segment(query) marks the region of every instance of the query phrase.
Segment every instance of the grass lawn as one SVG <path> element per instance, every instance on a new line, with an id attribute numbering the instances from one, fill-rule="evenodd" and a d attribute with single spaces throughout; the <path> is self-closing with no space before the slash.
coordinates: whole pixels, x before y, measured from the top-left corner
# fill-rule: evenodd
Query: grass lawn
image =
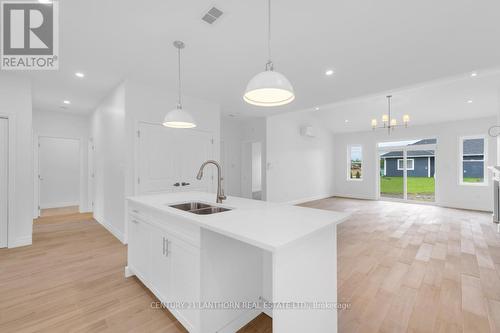
<path id="1" fill-rule="evenodd" d="M 433 194 L 435 190 L 435 179 L 426 177 L 407 177 L 408 181 L 408 194 Z M 403 177 L 381 177 L 381 193 L 396 194 L 403 193 Z"/>
<path id="2" fill-rule="evenodd" d="M 483 182 L 483 178 L 464 177 L 463 180 L 463 182 L 470 183 L 478 183 Z"/>

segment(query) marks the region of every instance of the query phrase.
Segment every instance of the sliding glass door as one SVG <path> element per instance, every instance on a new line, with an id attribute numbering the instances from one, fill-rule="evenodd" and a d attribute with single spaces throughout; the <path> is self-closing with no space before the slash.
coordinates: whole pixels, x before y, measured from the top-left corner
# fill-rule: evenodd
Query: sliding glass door
<path id="1" fill-rule="evenodd" d="M 387 151 L 383 150 L 379 152 L 380 158 L 380 196 L 386 198 L 404 199 L 405 195 L 403 171 L 398 168 L 398 160 L 403 158 L 403 150 L 389 150 Z"/>
<path id="2" fill-rule="evenodd" d="M 390 142 L 379 144 L 378 151 L 379 155 L 380 171 L 379 183 L 380 195 L 381 199 L 393 199 L 431 202 L 435 201 L 435 179 L 436 143 L 436 139 L 425 139 L 419 140 L 394 142 Z"/>

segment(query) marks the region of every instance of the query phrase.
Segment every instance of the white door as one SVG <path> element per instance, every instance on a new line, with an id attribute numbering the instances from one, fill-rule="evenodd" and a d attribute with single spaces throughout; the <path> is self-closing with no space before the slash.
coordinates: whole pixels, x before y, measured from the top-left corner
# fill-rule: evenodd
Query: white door
<path id="1" fill-rule="evenodd" d="M 44 137 L 39 137 L 39 168 L 40 190 L 40 208 L 50 208 L 76 206 L 80 204 L 80 141 L 75 139 Z"/>
<path id="2" fill-rule="evenodd" d="M 0 118 L 0 248 L 7 247 L 8 217 L 8 120 L 4 118 Z"/>
<path id="3" fill-rule="evenodd" d="M 177 148 L 178 142 L 176 142 L 175 133 L 176 129 L 167 128 L 161 125 L 155 124 L 141 123 L 139 128 L 138 141 L 138 165 L 139 169 L 137 183 L 138 181 L 139 194 L 143 194 L 167 191 L 173 191 L 176 187 L 180 187 L 180 183 L 178 166 L 179 152 Z"/>
<path id="4" fill-rule="evenodd" d="M 213 146 L 211 134 L 204 132 L 193 130 L 189 130 L 185 131 L 177 132 L 177 140 L 179 143 L 180 153 L 179 164 L 180 174 L 181 190 L 187 190 L 210 191 L 212 182 L 216 171 L 215 167 L 211 164 L 206 166 L 203 177 L 200 181 L 196 179 L 200 166 L 207 160 L 211 159 L 212 157 Z"/>
<path id="5" fill-rule="evenodd" d="M 208 159 L 212 158 L 213 152 L 213 142 L 211 133 L 196 130 L 167 128 L 159 124 L 140 123 L 138 137 L 138 184 L 138 194 L 143 194 L 170 191 L 195 190 L 210 191 L 213 182 L 212 177 L 214 171 L 212 166 L 208 166 L 203 178 L 201 181 L 196 180 L 197 173 L 202 163 Z"/>

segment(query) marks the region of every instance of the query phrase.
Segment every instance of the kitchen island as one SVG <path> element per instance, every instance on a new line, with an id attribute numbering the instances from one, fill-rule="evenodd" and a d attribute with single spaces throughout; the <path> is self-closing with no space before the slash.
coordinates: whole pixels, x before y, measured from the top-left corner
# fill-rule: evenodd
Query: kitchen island
<path id="1" fill-rule="evenodd" d="M 346 220 L 350 216 L 344 213 L 231 197 L 221 204 L 215 204 L 215 194 L 199 192 L 178 192 L 128 198 L 128 265 L 125 270 L 126 276 L 136 275 L 164 304 L 189 332 L 210 333 L 215 332 L 235 332 L 263 312 L 273 317 L 273 333 L 309 332 L 326 333 L 337 332 L 337 313 L 335 308 L 337 299 L 337 268 L 336 225 Z"/>

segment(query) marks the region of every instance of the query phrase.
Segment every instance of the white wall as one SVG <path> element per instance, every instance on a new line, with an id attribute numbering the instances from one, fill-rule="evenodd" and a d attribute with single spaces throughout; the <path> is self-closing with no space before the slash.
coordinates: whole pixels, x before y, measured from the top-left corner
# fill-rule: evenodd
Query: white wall
<path id="1" fill-rule="evenodd" d="M 313 111 L 301 111 L 272 116 L 267 118 L 267 200 L 278 202 L 301 202 L 331 196 L 333 192 L 333 134 L 323 126 L 320 119 L 316 118 Z M 304 126 L 313 126 L 315 133 L 315 137 L 306 137 L 301 135 L 300 130 Z"/>
<path id="2" fill-rule="evenodd" d="M 38 183 L 37 179 L 38 159 L 37 141 L 39 136 L 61 138 L 72 138 L 80 140 L 80 183 L 79 187 L 80 191 L 79 197 L 80 201 L 80 212 L 86 212 L 91 211 L 91 196 L 89 196 L 88 183 L 88 146 L 90 131 L 90 116 L 82 115 L 69 114 L 65 112 L 53 111 L 49 111 L 33 110 L 33 127 L 35 146 L 34 162 L 35 170 L 34 186 L 35 198 L 35 214 L 37 210 Z"/>
<path id="3" fill-rule="evenodd" d="M 459 208 L 492 211 L 492 195 L 491 178 L 488 173 L 488 186 L 467 186 L 459 185 L 459 136 L 483 134 L 487 136 L 488 128 L 496 122 L 496 117 L 479 119 L 412 127 L 397 130 L 389 136 L 386 131 L 374 131 L 340 134 L 334 135 L 335 157 L 334 181 L 335 187 L 335 195 L 339 196 L 370 199 L 378 199 L 378 179 L 377 168 L 378 164 L 377 147 L 378 142 L 432 138 L 437 138 L 438 142 L 436 161 L 436 202 L 441 205 Z M 347 181 L 347 148 L 348 144 L 360 144 L 363 148 L 363 181 Z M 495 138 L 488 138 L 488 165 L 494 165 L 496 160 L 496 142 Z"/>
<path id="4" fill-rule="evenodd" d="M 10 197 L 14 200 L 10 210 L 9 233 L 8 246 L 13 247 L 27 245 L 31 244 L 32 240 L 33 176 L 33 168 L 32 113 L 31 83 L 28 79 L 12 76 L 3 72 L 0 77 L 0 114 L 8 116 L 13 134 L 14 157 L 9 169 L 9 173 L 10 183 L 14 185 L 12 191 L 13 196 Z"/>
<path id="5" fill-rule="evenodd" d="M 125 86 L 123 83 L 113 91 L 100 105 L 94 112 L 91 118 L 91 136 L 94 143 L 94 195 L 94 218 L 103 225 L 122 241 L 124 240 L 125 222 L 124 208 L 125 192 L 126 147 L 125 141 L 126 137 L 125 124 Z"/>
<path id="6" fill-rule="evenodd" d="M 96 219 L 122 241 L 126 242 L 125 198 L 136 194 L 136 150 L 137 130 L 139 121 L 162 123 L 165 114 L 177 105 L 177 94 L 168 92 L 164 86 L 132 80 L 127 80 L 112 92 L 95 111 L 92 117 L 91 128 L 92 136 L 95 146 L 94 164 L 95 168 L 95 200 L 94 215 Z M 195 119 L 198 130 L 209 131 L 213 133 L 214 141 L 214 159 L 220 159 L 220 106 L 215 103 L 183 96 L 183 107 L 191 112 Z M 177 144 L 182 145 L 182 141 Z"/>

